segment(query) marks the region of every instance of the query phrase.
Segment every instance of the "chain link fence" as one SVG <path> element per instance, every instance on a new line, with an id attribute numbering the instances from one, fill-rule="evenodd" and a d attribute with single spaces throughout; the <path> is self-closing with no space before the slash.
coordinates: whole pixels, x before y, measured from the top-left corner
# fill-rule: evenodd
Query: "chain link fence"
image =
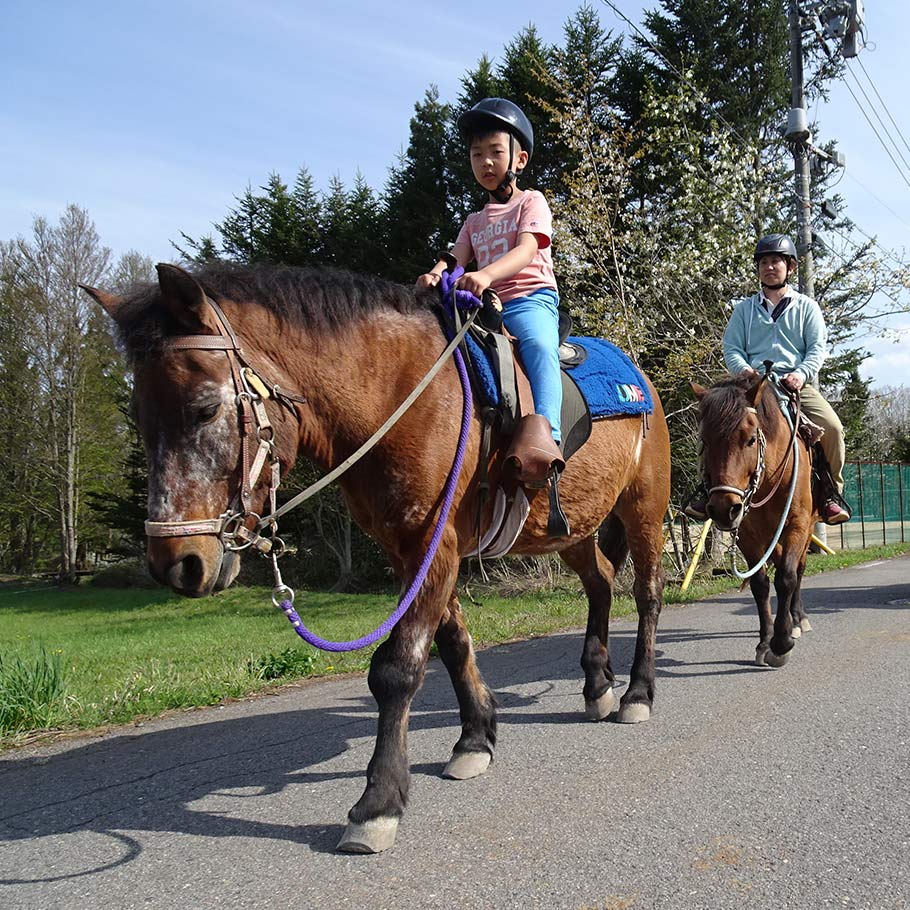
<path id="1" fill-rule="evenodd" d="M 827 545 L 837 549 L 856 549 L 879 545 L 906 541 L 910 535 L 910 464 L 878 462 L 848 462 L 844 467 L 844 497 L 851 506 L 853 516 L 849 522 L 827 529 Z"/>

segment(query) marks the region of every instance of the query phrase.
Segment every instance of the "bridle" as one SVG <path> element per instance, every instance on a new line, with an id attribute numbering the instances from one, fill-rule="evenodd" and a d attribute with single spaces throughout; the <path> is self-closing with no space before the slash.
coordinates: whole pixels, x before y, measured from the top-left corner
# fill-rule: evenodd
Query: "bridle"
<path id="1" fill-rule="evenodd" d="M 249 363 L 226 316 L 218 305 L 207 294 L 204 299 L 218 318 L 219 335 L 173 336 L 165 339 L 165 351 L 195 350 L 224 351 L 228 357 L 239 413 L 242 471 L 240 487 L 225 512 L 215 518 L 161 522 L 146 520 L 145 527 L 147 537 L 167 538 L 206 535 L 217 536 L 226 551 L 240 551 L 251 547 L 272 558 L 276 578 L 280 578 L 277 568 L 277 558 L 285 551 L 284 543 L 277 535 L 277 519 L 317 493 L 347 471 L 377 443 L 411 406 L 454 352 L 477 317 L 479 301 L 454 336 L 422 379 L 381 426 L 353 453 L 334 469 L 278 508 L 277 493 L 280 483 L 280 463 L 276 452 L 274 432 L 263 402 L 270 397 L 293 411 L 293 403 L 306 404 L 308 399 L 284 391 L 276 384 L 271 384 Z M 261 516 L 251 509 L 252 494 L 267 462 L 269 466 L 269 515 Z M 246 523 L 250 517 L 257 519 L 254 529 L 247 528 Z M 453 307 L 457 315 L 458 307 L 470 308 L 462 303 L 455 304 L 453 291 Z M 267 538 L 259 533 L 268 527 L 270 534 Z M 279 580 L 278 588 L 285 588 Z"/>
<path id="2" fill-rule="evenodd" d="M 728 492 L 741 497 L 743 509 L 742 516 L 744 518 L 749 509 L 762 507 L 770 501 L 780 487 L 792 454 L 795 458 L 796 447 L 794 445 L 799 424 L 801 409 L 801 401 L 799 396 L 795 394 L 796 404 L 796 413 L 791 428 L 791 437 L 788 443 L 786 454 L 771 476 L 777 476 L 777 480 L 769 493 L 759 501 L 753 501 L 754 497 L 761 485 L 766 467 L 765 456 L 767 441 L 761 426 L 757 428 L 758 457 L 756 466 L 745 489 L 727 485 L 718 485 L 708 489 L 708 497 L 717 492 Z M 746 411 L 757 415 L 757 408 L 749 406 Z"/>
<path id="3" fill-rule="evenodd" d="M 708 491 L 708 498 L 717 492 L 728 492 L 740 497 L 742 501 L 744 515 L 749 508 L 752 500 L 762 481 L 765 469 L 765 453 L 767 445 L 765 434 L 759 425 L 757 432 L 758 457 L 756 466 L 745 489 L 729 485 L 718 485 L 711 487 Z M 748 407 L 746 411 L 757 415 L 757 409 L 753 407 Z"/>
<path id="4" fill-rule="evenodd" d="M 733 486 L 719 485 L 709 489 L 708 498 L 715 492 L 730 492 L 741 497 L 743 505 L 742 518 L 743 520 L 750 508 L 758 508 L 769 502 L 779 489 L 786 471 L 786 467 L 792 454 L 794 461 L 789 490 L 776 530 L 765 552 L 753 566 L 745 572 L 741 572 L 736 564 L 736 550 L 741 522 L 734 531 L 731 549 L 732 570 L 734 575 L 743 580 L 748 579 L 763 567 L 777 545 L 789 514 L 795 491 L 799 472 L 799 463 L 797 451 L 797 437 L 801 408 L 800 396 L 796 394 L 796 416 L 791 422 L 789 416 L 784 410 L 784 416 L 791 425 L 791 437 L 788 444 L 787 453 L 774 473 L 778 475 L 775 484 L 769 493 L 760 501 L 754 502 L 754 496 L 761 484 L 765 469 L 765 459 L 766 439 L 760 425 L 757 430 L 759 449 L 758 462 L 745 491 Z M 749 406 L 746 411 L 757 414 L 757 409 Z"/>
<path id="5" fill-rule="evenodd" d="M 164 343 L 165 351 L 201 350 L 206 351 L 224 351 L 229 363 L 238 411 L 241 446 L 241 483 L 226 511 L 215 518 L 159 522 L 147 520 L 144 528 L 148 537 L 166 538 L 205 535 L 217 536 L 226 551 L 238 551 L 252 547 L 267 555 L 277 545 L 283 550 L 283 543 L 275 535 L 276 525 L 274 521 L 267 523 L 272 531 L 272 537 L 264 537 L 259 533 L 263 526 L 261 517 L 251 509 L 252 493 L 264 469 L 268 466 L 268 498 L 272 512 L 276 512 L 276 497 L 280 482 L 280 465 L 275 446 L 274 431 L 263 402 L 271 398 L 292 410 L 294 403 L 306 404 L 306 398 L 286 392 L 276 384 L 271 384 L 250 364 L 226 316 L 216 302 L 205 295 L 205 300 L 217 317 L 219 335 L 186 335 L 168 337 Z M 251 516 L 258 521 L 253 530 L 245 526 Z"/>

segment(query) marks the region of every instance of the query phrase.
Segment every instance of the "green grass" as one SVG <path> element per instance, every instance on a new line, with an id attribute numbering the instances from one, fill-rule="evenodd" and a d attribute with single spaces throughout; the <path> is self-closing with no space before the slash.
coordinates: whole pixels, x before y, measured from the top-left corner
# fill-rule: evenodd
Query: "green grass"
<path id="1" fill-rule="evenodd" d="M 16 734 L 35 729 L 49 728 L 64 717 L 65 680 L 59 651 L 49 655 L 44 648 L 39 648 L 34 654 L 25 657 L 14 654 L 5 657 L 0 653 L 0 734 Z"/>
<path id="2" fill-rule="evenodd" d="M 237 588 L 209 598 L 186 600 L 163 590 L 101 589 L 85 585 L 67 590 L 0 584 L 0 713 L 10 719 L 0 724 L 0 747 L 21 742 L 25 731 L 90 727 L 128 722 L 171 709 L 215 704 L 297 678 L 366 670 L 373 649 L 344 654 L 318 652 L 299 640 L 283 615 L 271 605 L 268 588 Z M 470 631 L 478 647 L 585 625 L 586 605 L 578 583 L 572 580 L 565 590 L 505 597 L 473 585 L 460 596 Z M 302 593 L 294 603 L 305 623 L 317 634 L 332 640 L 354 639 L 377 627 L 395 607 L 394 595 Z M 909 552 L 910 543 L 810 558 L 807 575 Z M 694 602 L 737 586 L 735 578 L 699 576 L 687 593 L 670 584 L 664 593 L 667 604 Z M 614 616 L 630 615 L 635 608 L 629 596 L 619 596 L 614 603 Z"/>

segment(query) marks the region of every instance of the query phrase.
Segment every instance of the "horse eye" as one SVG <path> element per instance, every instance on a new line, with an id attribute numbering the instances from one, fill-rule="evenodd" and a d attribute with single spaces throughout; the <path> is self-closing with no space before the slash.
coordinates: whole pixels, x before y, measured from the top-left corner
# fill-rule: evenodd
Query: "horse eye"
<path id="1" fill-rule="evenodd" d="M 220 403 L 217 402 L 212 404 L 201 407 L 197 412 L 196 417 L 196 422 L 200 424 L 210 422 L 216 416 L 220 409 Z"/>
<path id="2" fill-rule="evenodd" d="M 751 436 L 747 443 L 747 447 L 751 447 L 755 445 L 757 440 L 757 435 L 752 435 L 754 436 Z"/>

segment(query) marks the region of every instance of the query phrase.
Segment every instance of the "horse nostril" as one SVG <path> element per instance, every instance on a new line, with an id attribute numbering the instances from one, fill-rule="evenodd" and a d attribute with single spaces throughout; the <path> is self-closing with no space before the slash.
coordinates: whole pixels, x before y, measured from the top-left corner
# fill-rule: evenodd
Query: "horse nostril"
<path id="1" fill-rule="evenodd" d="M 204 574 L 204 566 L 200 557 L 195 554 L 189 554 L 170 566 L 166 573 L 166 583 L 180 593 L 194 595 L 199 593 Z"/>
<path id="2" fill-rule="evenodd" d="M 730 507 L 729 513 L 729 517 L 731 524 L 738 520 L 742 512 L 742 503 L 736 503 Z"/>

